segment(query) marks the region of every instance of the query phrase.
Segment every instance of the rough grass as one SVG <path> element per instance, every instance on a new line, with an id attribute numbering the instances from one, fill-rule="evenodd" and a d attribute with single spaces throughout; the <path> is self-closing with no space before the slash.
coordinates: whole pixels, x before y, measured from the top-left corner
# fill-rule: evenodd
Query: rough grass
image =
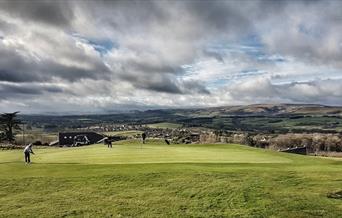
<path id="1" fill-rule="evenodd" d="M 342 189 L 342 161 L 323 158 L 301 156 L 251 148 L 239 145 L 174 145 L 168 146 L 158 141 L 150 141 L 141 148 L 137 140 L 115 143 L 112 149 L 108 149 L 103 145 L 75 148 L 36 149 L 32 165 L 24 165 L 21 160 L 23 155 L 21 151 L 0 151 L 0 217 L 145 217 L 338 217 L 342 212 L 342 199 L 329 198 L 328 193 L 336 193 Z"/>

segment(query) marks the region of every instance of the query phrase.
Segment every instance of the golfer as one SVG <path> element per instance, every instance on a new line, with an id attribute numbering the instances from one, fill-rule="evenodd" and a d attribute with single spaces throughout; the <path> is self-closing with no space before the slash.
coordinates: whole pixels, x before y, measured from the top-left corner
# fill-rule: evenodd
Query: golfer
<path id="1" fill-rule="evenodd" d="M 25 160 L 26 164 L 28 164 L 32 161 L 30 161 L 30 156 L 31 152 L 33 155 L 34 153 L 32 150 L 32 143 L 31 143 L 24 148 Z"/>
<path id="2" fill-rule="evenodd" d="M 143 145 L 144 143 L 145 145 L 145 140 L 147 136 L 146 132 L 143 132 L 141 136 L 142 136 Z"/>

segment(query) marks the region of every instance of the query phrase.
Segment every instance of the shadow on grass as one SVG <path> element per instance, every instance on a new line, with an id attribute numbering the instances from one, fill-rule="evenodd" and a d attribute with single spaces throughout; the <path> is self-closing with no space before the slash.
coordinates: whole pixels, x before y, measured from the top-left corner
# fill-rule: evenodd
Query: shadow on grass
<path id="1" fill-rule="evenodd" d="M 327 197 L 330 198 L 337 199 L 341 199 L 342 201 L 342 190 L 339 191 L 330 193 L 328 193 Z"/>

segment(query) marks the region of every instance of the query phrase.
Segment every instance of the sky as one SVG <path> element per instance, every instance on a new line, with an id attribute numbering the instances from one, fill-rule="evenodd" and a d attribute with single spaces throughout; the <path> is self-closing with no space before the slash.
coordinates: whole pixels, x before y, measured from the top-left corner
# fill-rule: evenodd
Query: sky
<path id="1" fill-rule="evenodd" d="M 115 111 L 140 110 L 163 108 L 209 107 L 263 103 L 297 103 L 335 105 L 342 105 L 342 1 L 295 0 L 291 1 L 279 0 L 212 1 L 200 0 L 165 1 L 161 0 L 117 1 L 55 1 L 0 0 L 0 112 L 20 111 L 26 113 L 107 113 Z"/>

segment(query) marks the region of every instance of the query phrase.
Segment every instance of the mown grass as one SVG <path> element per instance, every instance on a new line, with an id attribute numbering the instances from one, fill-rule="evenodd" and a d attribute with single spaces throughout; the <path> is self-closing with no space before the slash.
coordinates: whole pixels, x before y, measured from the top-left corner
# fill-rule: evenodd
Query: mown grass
<path id="1" fill-rule="evenodd" d="M 150 141 L 141 148 L 138 141 L 128 141 L 115 143 L 112 149 L 108 149 L 103 145 L 75 148 L 35 149 L 36 155 L 32 157 L 34 164 L 24 165 L 22 161 L 22 151 L 0 151 L 0 217 L 164 217 L 339 217 L 342 212 L 342 199 L 327 198 L 328 194 L 342 189 L 342 162 L 334 159 L 301 156 L 251 148 L 239 145 L 216 144 L 212 145 L 174 145 L 168 146 L 158 141 Z"/>

